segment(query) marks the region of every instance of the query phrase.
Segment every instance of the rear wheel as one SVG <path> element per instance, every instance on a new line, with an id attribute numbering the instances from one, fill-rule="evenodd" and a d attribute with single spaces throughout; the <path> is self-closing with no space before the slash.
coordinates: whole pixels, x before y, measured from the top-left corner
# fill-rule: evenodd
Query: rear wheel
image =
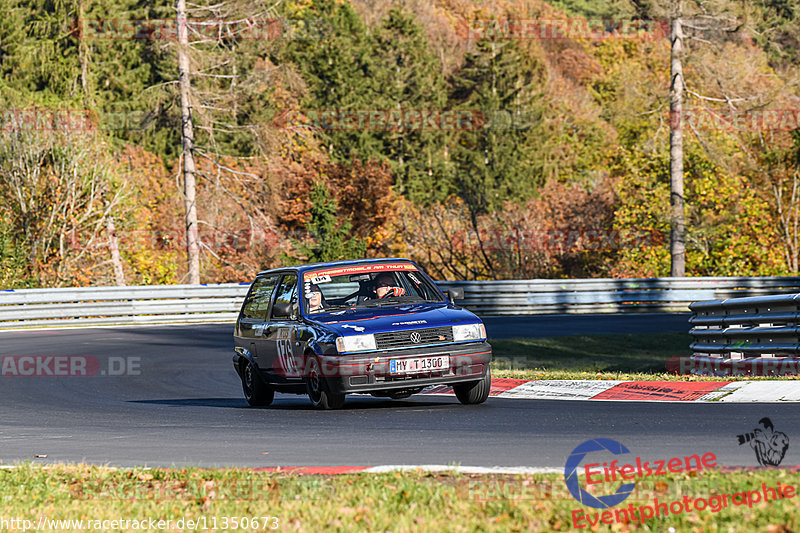
<path id="1" fill-rule="evenodd" d="M 246 399 L 249 405 L 254 406 L 266 406 L 271 404 L 274 398 L 274 389 L 268 385 L 264 383 L 255 366 L 252 362 L 248 361 L 241 375 L 243 390 Z"/>
<path id="2" fill-rule="evenodd" d="M 345 400 L 345 394 L 335 393 L 331 391 L 327 381 L 322 374 L 318 360 L 314 357 L 310 355 L 308 366 L 308 375 L 305 379 L 307 392 L 308 396 L 315 408 L 324 410 L 341 408 Z"/>
<path id="3" fill-rule="evenodd" d="M 453 389 L 458 400 L 463 404 L 479 404 L 485 402 L 489 395 L 491 387 L 491 369 L 487 367 L 486 373 L 482 380 L 454 385 Z"/>

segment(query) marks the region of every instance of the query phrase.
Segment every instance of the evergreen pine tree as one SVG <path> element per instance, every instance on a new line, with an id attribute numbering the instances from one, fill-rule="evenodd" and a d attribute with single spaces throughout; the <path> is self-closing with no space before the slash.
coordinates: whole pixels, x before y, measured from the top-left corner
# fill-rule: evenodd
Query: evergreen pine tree
<path id="1" fill-rule="evenodd" d="M 538 148 L 545 143 L 545 134 L 541 119 L 545 105 L 544 98 L 537 88 L 542 76 L 542 67 L 534 60 L 519 51 L 515 42 L 480 41 L 475 51 L 467 55 L 464 65 L 455 75 L 452 81 L 451 100 L 461 109 L 479 110 L 487 120 L 483 127 L 457 133 L 453 148 L 453 180 L 458 193 L 464 200 L 473 216 L 496 210 L 508 199 L 523 201 L 531 197 L 543 181 L 542 162 Z"/>
<path id="2" fill-rule="evenodd" d="M 302 244 L 297 247 L 299 253 L 305 256 L 308 262 L 322 262 L 365 257 L 366 243 L 360 239 L 353 237 L 347 238 L 351 234 L 352 226 L 349 219 L 339 222 L 337 216 L 338 206 L 336 201 L 322 182 L 315 183 L 310 195 L 311 205 L 311 219 L 307 225 L 307 229 L 312 239 L 312 244 Z"/>
<path id="3" fill-rule="evenodd" d="M 306 26 L 319 28 L 319 32 L 312 34 L 313 40 L 299 39 L 289 41 L 282 55 L 282 61 L 295 62 L 308 86 L 309 93 L 304 104 L 311 123 L 318 127 L 316 131 L 327 148 L 330 158 L 344 162 L 354 156 L 364 160 L 376 158 L 383 159 L 382 146 L 370 129 L 327 127 L 323 116 L 327 111 L 336 114 L 342 110 L 367 110 L 375 108 L 370 71 L 373 53 L 364 23 L 348 3 L 339 3 L 332 0 L 315 0 L 300 15 Z"/>
<path id="4" fill-rule="evenodd" d="M 414 202 L 424 203 L 443 199 L 452 192 L 452 184 L 448 181 L 444 168 L 446 133 L 442 130 L 430 130 L 423 127 L 421 119 L 419 126 L 415 126 L 410 118 L 418 113 L 429 113 L 440 114 L 447 106 L 446 86 L 439 62 L 430 49 L 427 39 L 422 29 L 413 17 L 397 9 L 389 11 L 380 28 L 374 35 L 375 51 L 370 76 L 373 81 L 374 100 L 383 109 L 400 111 L 399 116 L 404 117 L 403 128 L 393 129 L 375 133 L 381 142 L 383 152 L 389 159 L 398 190 Z"/>
<path id="5" fill-rule="evenodd" d="M 288 44 L 284 59 L 295 62 L 309 86 L 309 95 L 305 102 L 311 124 L 319 124 L 317 131 L 333 161 L 347 161 L 352 159 L 389 161 L 399 191 L 416 201 L 425 202 L 445 197 L 453 191 L 444 171 L 445 135 L 440 131 L 424 129 L 419 119 L 413 125 L 405 118 L 409 112 L 441 112 L 447 105 L 447 91 L 440 64 L 429 48 L 425 34 L 413 17 L 397 9 L 391 9 L 378 28 L 370 33 L 359 16 L 349 4 L 338 4 L 330 0 L 315 0 L 303 14 L 309 26 L 316 20 L 325 20 L 318 40 L 312 43 L 297 40 Z M 354 124 L 326 128 L 322 115 L 326 110 L 337 116 L 343 111 L 361 112 Z M 377 120 L 372 118 L 371 111 L 376 111 Z"/>

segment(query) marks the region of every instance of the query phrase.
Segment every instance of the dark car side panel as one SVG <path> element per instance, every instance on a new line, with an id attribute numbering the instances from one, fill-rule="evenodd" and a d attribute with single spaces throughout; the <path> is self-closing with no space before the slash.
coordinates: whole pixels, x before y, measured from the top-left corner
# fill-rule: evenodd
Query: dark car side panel
<path id="1" fill-rule="evenodd" d="M 254 361 L 263 380 L 278 392 L 305 393 L 304 371 L 308 366 L 308 357 L 316 358 L 332 391 L 339 393 L 383 393 L 387 391 L 416 390 L 431 385 L 447 385 L 478 380 L 485 376 L 491 359 L 491 346 L 486 342 L 452 343 L 440 345 L 341 355 L 336 351 L 335 340 L 340 334 L 334 327 L 305 317 L 299 313 L 298 282 L 302 272 L 295 269 L 284 269 L 259 274 L 245 300 L 234 333 L 235 346 L 234 365 L 240 374 L 246 360 Z M 389 360 L 415 357 L 434 356 L 444 353 L 450 357 L 451 366 L 447 371 L 403 376 L 389 374 Z M 252 295 L 256 295 L 259 281 L 261 289 L 271 284 L 263 319 L 247 310 Z M 292 302 L 292 317 L 271 317 L 276 302 Z M 447 308 L 459 309 L 448 303 Z M 423 270 L 420 275 L 427 277 Z"/>

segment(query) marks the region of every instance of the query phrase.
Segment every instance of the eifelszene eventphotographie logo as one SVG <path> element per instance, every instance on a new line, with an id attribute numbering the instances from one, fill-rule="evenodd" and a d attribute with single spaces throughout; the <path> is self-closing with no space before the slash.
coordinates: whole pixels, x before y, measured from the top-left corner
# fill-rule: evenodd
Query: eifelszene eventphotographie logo
<path id="1" fill-rule="evenodd" d="M 765 483 L 736 492 L 707 494 L 703 496 L 691 496 L 684 491 L 680 499 L 664 495 L 659 491 L 658 496 L 642 500 L 634 498 L 625 506 L 620 505 L 631 495 L 639 482 L 656 481 L 662 485 L 675 482 L 672 474 L 717 468 L 717 456 L 712 452 L 655 460 L 644 460 L 640 457 L 625 457 L 631 451 L 620 442 L 606 438 L 596 438 L 582 443 L 575 448 L 566 460 L 564 474 L 565 483 L 573 497 L 581 504 L 598 510 L 575 509 L 571 512 L 573 529 L 592 528 L 601 523 L 610 525 L 635 521 L 643 523 L 647 520 L 695 512 L 719 512 L 723 509 L 744 506 L 751 508 L 760 502 L 765 503 L 795 497 L 797 488 L 792 485 L 780 483 L 768 487 Z M 763 460 L 781 460 L 788 445 L 788 439 L 783 433 L 775 432 L 769 419 L 762 419 L 760 423 L 764 428 L 739 436 L 741 442 L 753 442 L 754 449 L 763 450 Z"/>
<path id="2" fill-rule="evenodd" d="M 759 464 L 763 466 L 778 466 L 784 458 L 789 445 L 789 438 L 785 433 L 774 430 L 774 426 L 770 418 L 765 417 L 758 421 L 763 428 L 756 428 L 752 431 L 744 434 L 737 435 L 739 446 L 748 443 L 754 451 Z"/>
<path id="3" fill-rule="evenodd" d="M 589 493 L 581 486 L 578 476 L 578 468 L 588 453 L 605 450 L 615 455 L 628 454 L 629 450 L 622 444 L 611 439 L 599 438 L 584 442 L 575 448 L 567 460 L 565 466 L 564 475 L 566 484 L 571 494 L 581 503 L 591 507 L 604 509 L 616 506 L 624 501 L 631 493 L 636 486 L 636 482 L 620 485 L 614 494 L 596 497 Z M 586 465 L 587 483 L 589 483 L 589 466 L 599 466 L 599 463 L 594 465 Z M 612 461 L 612 468 L 614 468 L 617 461 Z M 607 462 L 602 464 L 607 467 Z"/>

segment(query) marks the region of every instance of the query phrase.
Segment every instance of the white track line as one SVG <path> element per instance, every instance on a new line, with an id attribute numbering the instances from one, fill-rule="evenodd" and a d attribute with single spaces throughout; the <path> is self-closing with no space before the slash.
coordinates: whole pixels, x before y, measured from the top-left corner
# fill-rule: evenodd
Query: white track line
<path id="1" fill-rule="evenodd" d="M 382 465 L 365 469 L 364 472 L 371 473 L 382 473 L 412 471 L 443 472 L 455 472 L 465 474 L 539 474 L 543 473 L 552 474 L 563 474 L 564 468 L 542 467 L 503 467 L 499 466 L 489 467 L 465 466 L 429 465 Z"/>

